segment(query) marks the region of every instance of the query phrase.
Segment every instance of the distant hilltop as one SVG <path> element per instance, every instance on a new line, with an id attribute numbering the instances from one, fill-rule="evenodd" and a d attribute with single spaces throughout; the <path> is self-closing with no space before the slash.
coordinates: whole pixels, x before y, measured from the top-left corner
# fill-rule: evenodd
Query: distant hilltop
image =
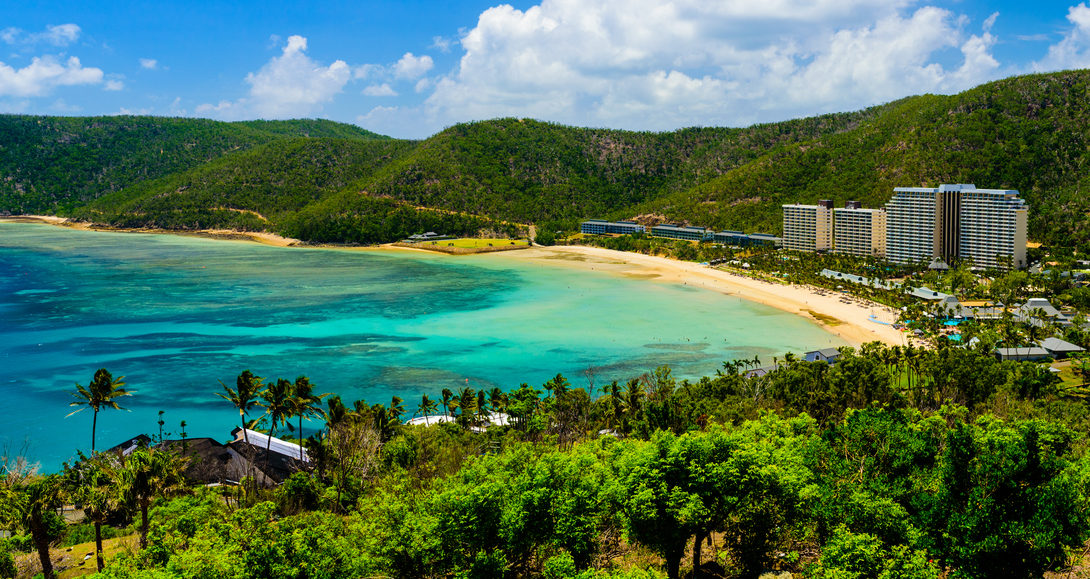
<path id="1" fill-rule="evenodd" d="M 218 228 L 271 232 L 311 242 L 356 243 L 390 242 L 428 230 L 471 236 L 483 231 L 515 235 L 522 228 L 575 231 L 587 219 L 623 220 L 652 213 L 674 223 L 697 223 L 714 230 L 782 232 L 781 205 L 801 199 L 828 199 L 839 206 L 851 199 L 876 208 L 889 200 L 895 187 L 935 187 L 941 183 L 983 183 L 998 189 L 1018 190 L 1032 210 L 1027 226 L 1029 239 L 1073 246 L 1090 241 L 1087 219 L 1090 201 L 1078 193 L 1086 186 L 1090 136 L 1090 70 L 1007 78 L 952 96 L 922 95 L 863 110 L 740 128 L 694 128 L 658 133 L 579 128 L 513 118 L 458 124 L 422 141 L 394 140 L 350 125 L 318 120 L 228 123 L 199 119 L 139 117 L 70 118 L 0 115 L 0 212 L 58 214 L 105 225 L 189 230 Z"/>

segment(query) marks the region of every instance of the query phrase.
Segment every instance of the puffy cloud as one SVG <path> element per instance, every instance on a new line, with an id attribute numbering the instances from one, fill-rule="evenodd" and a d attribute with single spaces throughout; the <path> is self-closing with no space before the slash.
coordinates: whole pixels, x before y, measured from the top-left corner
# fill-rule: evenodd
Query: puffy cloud
<path id="1" fill-rule="evenodd" d="M 391 88 L 389 84 L 384 83 L 380 85 L 371 85 L 365 88 L 362 92 L 362 95 L 376 97 L 385 97 L 396 96 L 399 94 Z"/>
<path id="2" fill-rule="evenodd" d="M 105 82 L 104 90 L 111 91 L 118 91 L 123 90 L 124 84 L 121 80 L 112 79 Z"/>
<path id="3" fill-rule="evenodd" d="M 352 75 L 350 69 L 344 61 L 338 60 L 327 66 L 321 66 L 306 55 L 307 39 L 301 36 L 294 35 L 289 38 L 281 56 L 275 57 L 257 72 L 247 75 L 246 80 L 251 86 L 250 94 L 252 110 L 263 116 L 276 117 L 305 115 L 320 109 L 322 104 L 328 102 L 341 91 Z"/>
<path id="4" fill-rule="evenodd" d="M 1050 71 L 1090 67 L 1090 8 L 1084 2 L 1069 8 L 1067 19 L 1073 26 L 1064 36 L 1061 41 L 1049 47 L 1047 55 L 1041 60 L 1033 63 L 1033 69 L 1037 71 Z"/>
<path id="5" fill-rule="evenodd" d="M 424 55 L 419 57 L 415 56 L 410 52 L 406 52 L 403 56 L 394 66 L 394 73 L 397 78 L 406 79 L 415 79 L 425 74 L 433 68 L 433 61 L 430 56 Z"/>
<path id="6" fill-rule="evenodd" d="M 584 125 L 602 125 L 642 129 L 669 129 L 681 125 L 742 124 L 866 106 L 916 93 L 958 91 L 995 77 L 1000 66 L 990 52 L 996 41 L 990 31 L 996 15 L 984 22 L 980 35 L 967 33 L 967 18 L 929 5 L 910 11 L 912 0 L 727 0 L 719 3 L 700 0 L 545 0 L 524 11 L 505 5 L 487 9 L 460 41 L 464 53 L 456 69 L 436 82 L 424 108 L 437 126 L 458 121 L 509 115 L 529 116 Z"/>
<path id="7" fill-rule="evenodd" d="M 16 69 L 0 61 L 0 97 L 8 96 L 21 97 L 38 97 L 47 95 L 55 88 L 64 86 L 91 85 L 103 83 L 104 73 L 100 68 L 84 67 L 78 58 L 73 56 L 62 62 L 51 56 L 34 57 L 30 64 L 20 69 Z"/>
<path id="8" fill-rule="evenodd" d="M 243 118 L 254 115 L 269 118 L 279 118 L 305 116 L 321 110 L 323 104 L 330 102 L 343 88 L 353 75 L 350 68 L 343 60 L 337 60 L 327 66 L 319 64 L 306 55 L 307 38 L 294 35 L 289 37 L 281 55 L 273 58 L 258 71 L 247 75 L 245 79 L 250 86 L 249 96 L 233 102 L 223 101 L 216 105 L 202 104 L 196 108 L 197 114 L 210 114 L 224 118 Z"/>
<path id="9" fill-rule="evenodd" d="M 154 70 L 158 68 L 158 62 L 156 59 L 144 58 L 140 58 L 139 63 L 142 68 L 150 70 Z"/>

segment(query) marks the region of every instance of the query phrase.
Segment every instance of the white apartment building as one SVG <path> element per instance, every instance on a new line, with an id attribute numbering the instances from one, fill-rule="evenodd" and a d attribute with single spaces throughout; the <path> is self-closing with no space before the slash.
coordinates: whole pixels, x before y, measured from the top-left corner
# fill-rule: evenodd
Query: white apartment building
<path id="1" fill-rule="evenodd" d="M 1026 267 L 1026 251 L 1028 211 L 1017 190 L 973 189 L 960 191 L 959 256 L 963 259 L 972 259 L 974 265 L 980 267 L 1004 268 L 1012 267 L 1020 269 Z"/>
<path id="2" fill-rule="evenodd" d="M 820 200 L 817 205 L 783 204 L 783 248 L 802 251 L 816 251 L 833 249 L 833 217 L 832 200 Z"/>
<path id="3" fill-rule="evenodd" d="M 884 257 L 886 252 L 886 212 L 881 209 L 864 209 L 859 201 L 848 201 L 845 208 L 837 208 L 833 210 L 834 232 L 834 248 L 835 252 L 861 256 Z"/>
<path id="4" fill-rule="evenodd" d="M 929 261 L 937 256 L 941 256 L 941 242 L 942 210 L 936 188 L 902 188 L 895 188 L 894 195 L 885 207 L 887 217 L 886 232 L 886 258 L 895 263 L 907 263 Z"/>
<path id="5" fill-rule="evenodd" d="M 903 264 L 940 258 L 948 262 L 957 259 L 971 259 L 974 266 L 1002 268 L 1012 266 L 1016 268 L 1025 267 L 1027 209 L 1015 190 L 978 189 L 972 184 L 943 184 L 936 188 L 895 188 L 893 197 L 886 206 L 887 219 L 886 256 L 891 261 Z"/>

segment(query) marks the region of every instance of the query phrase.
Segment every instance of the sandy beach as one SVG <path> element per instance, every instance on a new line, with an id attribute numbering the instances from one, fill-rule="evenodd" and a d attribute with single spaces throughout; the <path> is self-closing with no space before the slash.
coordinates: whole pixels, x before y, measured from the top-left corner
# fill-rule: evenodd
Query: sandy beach
<path id="1" fill-rule="evenodd" d="M 584 263 L 589 270 L 599 269 L 636 277 L 670 283 L 680 283 L 720 292 L 726 295 L 767 305 L 811 319 L 828 331 L 857 346 L 866 342 L 878 341 L 891 345 L 904 345 L 906 337 L 890 325 L 896 318 L 896 311 L 879 304 L 866 304 L 861 300 L 818 288 L 767 282 L 691 262 L 585 246 L 552 246 L 535 248 L 509 254 L 516 259 L 564 259 Z M 884 324 L 870 319 L 872 315 Z"/>
<path id="2" fill-rule="evenodd" d="M 868 304 L 861 300 L 818 288 L 768 282 L 690 262 L 661 257 L 583 246 L 538 246 L 520 251 L 478 254 L 473 259 L 484 259 L 498 255 L 523 260 L 551 260 L 562 259 L 592 270 L 602 270 L 637 278 L 690 285 L 716 291 L 732 297 L 760 303 L 808 318 L 854 346 L 876 340 L 891 345 L 903 345 L 907 338 L 889 325 L 896 319 L 896 311 L 879 304 Z M 283 247 L 297 245 L 300 241 L 269 233 L 226 230 L 174 231 L 145 229 L 131 230 L 100 228 L 54 216 L 25 215 L 0 218 L 4 221 L 35 222 L 80 229 L 192 235 L 217 239 L 242 240 Z M 399 251 L 425 251 L 421 249 L 388 245 L 380 248 L 370 247 L 362 248 L 334 247 L 330 248 Z"/>
<path id="3" fill-rule="evenodd" d="M 93 226 L 89 223 L 74 221 L 62 217 L 39 215 L 20 215 L 16 216 L 0 216 L 0 221 L 31 223 L 40 223 L 83 230 L 180 235 L 188 235 L 215 239 L 234 240 L 246 240 L 273 246 L 286 247 L 301 243 L 300 240 L 289 238 L 266 232 L 246 232 L 233 230 L 211 229 L 188 231 L 141 228 L 125 229 Z"/>

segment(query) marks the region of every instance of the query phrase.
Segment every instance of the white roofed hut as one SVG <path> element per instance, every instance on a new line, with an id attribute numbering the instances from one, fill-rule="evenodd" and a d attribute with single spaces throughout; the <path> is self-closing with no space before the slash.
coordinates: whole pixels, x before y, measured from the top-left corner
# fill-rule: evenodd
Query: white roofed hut
<path id="1" fill-rule="evenodd" d="M 236 438 L 227 445 L 252 461 L 253 468 L 259 472 L 258 480 L 265 478 L 269 482 L 278 484 L 295 472 L 308 468 L 311 459 L 306 452 L 300 445 L 282 440 L 257 431 L 246 430 L 244 437 L 243 428 L 236 428 L 230 432 Z M 250 448 L 247 448 L 246 437 L 248 437 Z M 265 455 L 268 447 L 268 456 Z"/>

